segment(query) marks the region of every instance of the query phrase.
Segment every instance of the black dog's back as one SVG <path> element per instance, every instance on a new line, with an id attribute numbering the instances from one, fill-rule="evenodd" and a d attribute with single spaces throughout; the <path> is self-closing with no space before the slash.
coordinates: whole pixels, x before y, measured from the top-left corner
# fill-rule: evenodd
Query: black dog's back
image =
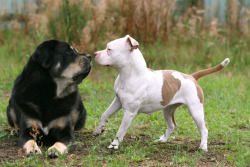
<path id="1" fill-rule="evenodd" d="M 48 142 L 50 141 L 58 143 L 59 142 L 65 145 L 74 141 L 73 130 L 79 130 L 84 126 L 86 119 L 86 110 L 84 106 L 77 86 L 88 74 L 91 68 L 91 59 L 84 54 L 80 54 L 71 46 L 66 42 L 54 40 L 49 40 L 39 45 L 33 55 L 29 59 L 21 74 L 16 78 L 7 110 L 8 124 L 16 129 L 20 128 L 18 144 L 20 148 L 25 146 L 29 141 L 34 140 L 34 125 L 40 133 L 35 137 L 41 137 Z M 72 78 L 63 79 L 66 76 L 62 76 L 62 72 L 67 70 L 72 73 Z M 77 66 L 82 65 L 76 69 L 79 71 L 74 71 L 74 69 L 70 69 L 71 66 Z M 26 149 L 33 149 L 29 144 Z M 80 64 L 78 61 L 85 62 Z M 58 95 L 58 88 L 60 92 Z M 61 65 L 58 66 L 59 62 Z"/>
<path id="2" fill-rule="evenodd" d="M 42 122 L 43 126 L 47 125 L 52 121 L 65 116 L 70 116 L 72 111 L 77 110 L 77 116 L 76 120 L 73 120 L 74 124 L 74 130 L 79 130 L 84 126 L 86 119 L 86 110 L 82 102 L 81 97 L 79 93 L 78 88 L 75 88 L 75 91 L 68 95 L 62 98 L 54 98 L 56 94 L 56 85 L 45 70 L 41 68 L 30 58 L 21 75 L 18 76 L 15 81 L 12 93 L 7 110 L 7 116 L 9 125 L 15 128 L 16 130 L 20 128 L 26 128 L 25 123 L 21 125 L 20 120 L 22 116 L 26 116 L 34 120 L 38 120 Z M 49 137 L 45 137 L 48 139 L 55 141 Z M 20 147 L 25 143 L 20 143 L 19 145 Z M 63 124 L 60 121 L 56 124 Z M 42 130 L 39 128 L 39 129 L 42 135 Z M 66 123 L 65 126 L 69 126 Z"/>

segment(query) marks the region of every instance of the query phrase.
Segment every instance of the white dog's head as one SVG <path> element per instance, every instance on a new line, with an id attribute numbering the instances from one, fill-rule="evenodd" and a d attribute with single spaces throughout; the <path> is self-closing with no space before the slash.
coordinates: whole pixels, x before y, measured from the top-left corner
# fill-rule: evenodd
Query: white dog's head
<path id="1" fill-rule="evenodd" d="M 124 38 L 120 38 L 115 40 L 108 43 L 106 49 L 104 50 L 98 51 L 94 53 L 95 59 L 95 61 L 101 65 L 119 67 L 125 65 L 129 58 L 128 56 L 130 55 L 133 50 L 138 48 L 139 44 L 137 41 L 128 35 L 127 34 Z"/>

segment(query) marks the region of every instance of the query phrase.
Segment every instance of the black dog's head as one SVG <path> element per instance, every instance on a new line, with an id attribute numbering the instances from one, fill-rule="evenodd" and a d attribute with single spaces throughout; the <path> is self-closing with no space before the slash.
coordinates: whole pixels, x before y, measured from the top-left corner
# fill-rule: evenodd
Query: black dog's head
<path id="1" fill-rule="evenodd" d="M 56 40 L 49 40 L 40 44 L 36 49 L 36 50 L 32 56 L 32 59 L 40 65 L 40 66 L 48 71 L 52 78 L 58 81 L 63 81 L 67 86 L 67 84 L 76 85 L 80 84 L 84 78 L 88 75 L 91 69 L 92 64 L 91 61 L 91 56 L 88 54 L 84 54 L 78 53 L 78 52 L 74 47 L 67 43 L 62 41 Z"/>

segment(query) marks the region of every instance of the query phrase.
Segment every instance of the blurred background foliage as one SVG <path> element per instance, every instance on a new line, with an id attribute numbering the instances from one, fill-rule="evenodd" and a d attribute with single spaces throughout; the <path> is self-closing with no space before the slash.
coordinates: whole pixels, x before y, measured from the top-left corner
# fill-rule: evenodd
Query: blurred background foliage
<path id="1" fill-rule="evenodd" d="M 20 53 L 15 48 L 9 52 L 16 52 L 14 56 L 28 57 L 22 54 L 31 54 L 37 44 L 45 40 L 54 38 L 67 41 L 77 47 L 79 51 L 92 54 L 95 50 L 104 49 L 109 41 L 122 37 L 129 34 L 136 39 L 140 43 L 140 47 L 150 67 L 169 68 L 174 68 L 177 63 L 180 66 L 191 68 L 189 64 L 211 66 L 221 61 L 226 57 L 231 57 L 233 66 L 240 68 L 246 68 L 250 63 L 249 47 L 250 39 L 249 31 L 250 19 L 250 12 L 249 10 L 250 0 L 135 0 L 43 0 L 0 0 L 0 46 L 12 44 L 14 46 L 23 46 Z M 20 44 L 22 40 L 24 44 Z"/>
<path id="2" fill-rule="evenodd" d="M 187 140 L 200 139 L 198 130 L 188 113 L 184 112 L 185 107 L 181 108 L 176 116 L 179 121 L 178 130 L 174 132 L 173 137 L 184 139 L 183 146 L 177 144 L 177 150 L 169 150 L 165 151 L 160 144 L 158 148 L 150 142 L 157 138 L 156 134 L 165 132 L 165 121 L 160 112 L 154 114 L 149 117 L 145 115 L 139 115 L 135 120 L 135 125 L 130 126 L 130 131 L 137 136 L 142 132 L 151 137 L 146 142 L 149 147 L 145 147 L 141 141 L 133 137 L 131 148 L 122 146 L 122 150 L 119 154 L 109 153 L 102 147 L 111 143 L 111 138 L 119 126 L 122 118 L 122 112 L 111 119 L 106 127 L 106 134 L 100 137 L 96 143 L 92 139 L 88 142 L 89 154 L 82 154 L 83 163 L 92 164 L 101 163 L 106 165 L 113 164 L 117 166 L 123 162 L 128 166 L 130 162 L 139 161 L 145 166 L 145 161 L 152 165 L 151 161 L 156 149 L 160 148 L 159 154 L 165 161 L 166 157 L 173 158 L 173 166 L 185 166 L 195 164 L 199 165 L 208 162 L 214 166 L 249 166 L 249 117 L 250 67 L 250 35 L 249 31 L 250 19 L 250 0 L 0 0 L 0 139 L 8 135 L 6 130 L 7 126 L 6 110 L 15 78 L 21 71 L 38 44 L 45 40 L 52 39 L 64 40 L 72 44 L 81 52 L 86 52 L 92 55 L 97 50 L 105 49 L 108 42 L 117 38 L 122 38 L 128 33 L 140 43 L 139 47 L 150 69 L 174 69 L 186 73 L 192 73 L 198 70 L 216 65 L 221 62 L 228 56 L 232 62 L 222 71 L 209 76 L 199 82 L 205 93 L 207 126 L 209 130 L 209 148 L 214 154 L 202 155 L 192 149 L 190 153 L 186 150 Z M 93 69 L 79 89 L 88 112 L 88 120 L 86 127 L 91 133 L 98 123 L 102 113 L 113 98 L 113 84 L 118 73 L 115 69 L 100 66 L 93 61 Z M 14 166 L 27 166 L 32 159 L 25 159 L 18 165 L 19 159 Z M 44 164 L 38 159 L 32 162 L 37 165 Z M 13 166 L 3 159 L 0 163 L 6 162 L 6 166 Z M 223 159 L 218 159 L 218 154 L 222 154 Z M 5 157 L 15 155 L 6 153 Z M 134 145 L 139 142 L 144 146 Z M 44 163 L 48 164 L 47 158 Z M 10 139 L 6 137 L 6 141 Z"/>

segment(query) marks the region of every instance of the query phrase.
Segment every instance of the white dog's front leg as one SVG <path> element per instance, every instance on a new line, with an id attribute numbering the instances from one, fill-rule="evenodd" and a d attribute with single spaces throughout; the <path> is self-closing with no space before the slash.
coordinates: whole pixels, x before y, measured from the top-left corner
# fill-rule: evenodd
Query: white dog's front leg
<path id="1" fill-rule="evenodd" d="M 122 108 L 122 104 L 121 103 L 117 97 L 115 97 L 115 98 L 107 110 L 102 114 L 101 119 L 98 126 L 95 131 L 94 134 L 94 135 L 98 135 L 102 133 L 104 127 L 106 122 L 108 121 L 108 118 L 114 114 Z"/>
<path id="2" fill-rule="evenodd" d="M 128 111 L 124 111 L 124 114 L 122 122 L 116 135 L 117 139 L 114 139 L 112 143 L 107 147 L 110 148 L 118 149 L 119 143 L 120 142 L 124 141 L 123 140 L 123 138 L 131 122 L 136 114 L 137 113 L 133 113 Z"/>

